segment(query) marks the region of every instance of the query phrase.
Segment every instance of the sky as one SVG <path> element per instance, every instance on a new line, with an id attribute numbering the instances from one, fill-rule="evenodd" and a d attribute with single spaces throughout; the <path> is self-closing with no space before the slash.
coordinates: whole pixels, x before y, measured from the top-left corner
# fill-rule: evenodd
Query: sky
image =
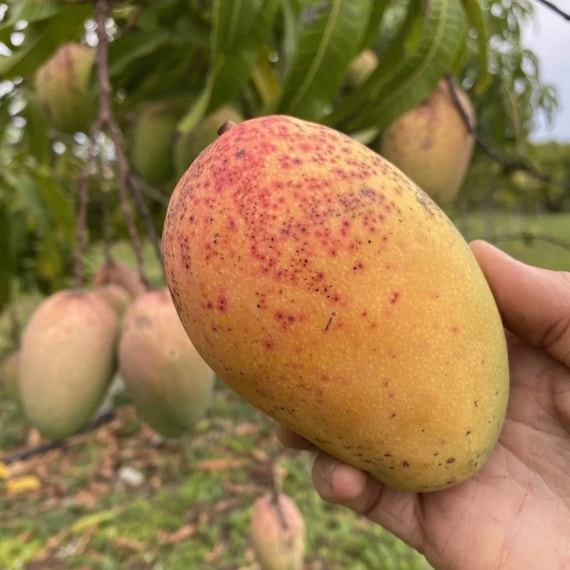
<path id="1" fill-rule="evenodd" d="M 535 0 L 535 12 L 532 24 L 528 26 L 523 35 L 523 42 L 525 46 L 536 54 L 540 61 L 541 75 L 543 83 L 552 85 L 557 89 L 558 103 L 558 109 L 554 117 L 552 126 L 547 126 L 546 121 L 541 117 L 537 121 L 538 127 L 532 136 L 532 140 L 554 140 L 570 142 L 570 22 Z M 555 4 L 566 13 L 570 13 L 570 0 L 554 0 Z"/>

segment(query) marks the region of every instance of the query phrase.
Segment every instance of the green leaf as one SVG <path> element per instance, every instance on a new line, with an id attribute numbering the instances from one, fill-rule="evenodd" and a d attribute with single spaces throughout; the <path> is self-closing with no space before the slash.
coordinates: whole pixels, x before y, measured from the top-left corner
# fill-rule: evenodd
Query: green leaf
<path id="1" fill-rule="evenodd" d="M 278 0 L 262 0 L 259 4 L 259 8 L 253 17 L 242 19 L 229 3 L 221 0 L 215 0 L 213 12 L 213 28 L 211 38 L 211 48 L 212 58 L 207 83 L 196 101 L 178 124 L 178 131 L 183 134 L 189 132 L 207 112 L 212 111 L 224 103 L 233 99 L 249 78 L 261 50 L 269 35 L 275 16 Z M 224 36 L 228 33 L 240 38 L 239 44 L 229 48 Z M 240 25 L 247 25 L 247 29 L 233 30 Z M 249 6 L 240 5 L 246 11 Z"/>
<path id="2" fill-rule="evenodd" d="M 2 172 L 3 180 L 8 188 L 14 202 L 26 215 L 26 222 L 32 230 L 44 237 L 48 234 L 70 242 L 74 239 L 75 231 L 75 215 L 72 201 L 60 186 L 53 178 L 51 170 L 27 169 L 7 169 Z"/>
<path id="3" fill-rule="evenodd" d="M 117 517 L 120 512 L 118 509 L 109 509 L 85 515 L 74 522 L 70 529 L 72 533 L 81 534 L 91 529 L 96 528 L 103 524 L 113 520 Z"/>
<path id="4" fill-rule="evenodd" d="M 277 6 L 277 0 L 262 0 L 256 3 L 258 8 L 254 16 L 245 20 L 248 25 L 247 29 L 240 29 L 239 32 L 232 31 L 238 24 L 243 22 L 241 17 L 237 23 L 228 19 L 228 7 L 231 3 L 216 0 L 215 5 L 214 18 L 214 27 L 212 35 L 213 43 L 212 81 L 210 99 L 208 110 L 214 110 L 225 102 L 234 98 L 244 84 L 248 80 L 262 46 L 266 43 L 275 17 Z M 230 33 L 241 38 L 238 45 L 228 46 L 224 38 L 226 33 Z M 249 3 L 244 3 L 242 10 L 250 10 Z M 236 14 L 232 9 L 231 14 Z"/>
<path id="5" fill-rule="evenodd" d="M 155 51 L 160 46 L 164 44 L 169 40 L 170 32 L 166 30 L 154 30 L 152 31 L 136 31 L 122 37 L 110 43 L 109 48 L 109 72 L 111 77 L 119 76 L 136 60 Z"/>
<path id="6" fill-rule="evenodd" d="M 62 273 L 63 265 L 63 259 L 60 244 L 54 238 L 53 234 L 46 234 L 38 244 L 37 252 L 36 265 L 39 275 L 45 279 L 53 281 Z"/>
<path id="7" fill-rule="evenodd" d="M 33 74 L 40 65 L 62 44 L 68 41 L 77 40 L 83 33 L 85 20 L 92 15 L 92 9 L 90 5 L 66 5 L 54 16 L 48 20 L 32 24 L 26 29 L 24 42 L 11 54 L 0 59 L 0 80 L 7 79 L 17 76 L 26 77 Z"/>
<path id="8" fill-rule="evenodd" d="M 48 128 L 44 114 L 41 109 L 34 92 L 26 91 L 26 106 L 21 114 L 26 121 L 25 132 L 28 153 L 35 158 L 39 164 L 47 164 L 51 156 L 51 141 L 48 135 Z"/>
<path id="9" fill-rule="evenodd" d="M 177 125 L 177 131 L 181 134 L 185 134 L 191 131 L 205 115 L 210 101 L 211 91 L 211 82 L 208 82 L 206 87 Z"/>
<path id="10" fill-rule="evenodd" d="M 228 54 L 234 48 L 240 49 L 241 45 L 246 37 L 251 31 L 257 16 L 263 4 L 263 0 L 235 0 L 232 2 L 224 2 L 224 9 L 216 10 L 217 20 L 215 28 L 216 42 L 216 46 L 219 51 Z"/>
<path id="11" fill-rule="evenodd" d="M 273 67 L 269 60 L 268 50 L 262 50 L 259 55 L 257 62 L 251 73 L 251 79 L 256 88 L 261 100 L 262 105 L 262 109 L 270 109 L 280 95 L 282 87 Z"/>
<path id="12" fill-rule="evenodd" d="M 62 4 L 52 0 L 19 0 L 18 2 L 14 2 L 8 12 L 8 18 L 0 24 L 0 30 L 11 29 L 18 21 L 24 21 L 29 24 L 35 22 L 41 21 L 55 16 L 62 8 Z"/>
<path id="13" fill-rule="evenodd" d="M 280 0 L 279 5 L 279 9 L 281 13 L 283 30 L 282 28 L 281 52 L 283 63 L 280 62 L 282 68 L 282 72 L 286 77 L 290 72 L 290 67 L 292 65 L 298 42 L 298 34 L 297 23 L 301 9 L 299 4 L 299 0 Z"/>
<path id="14" fill-rule="evenodd" d="M 332 124 L 348 132 L 356 131 L 374 126 L 382 130 L 399 116 L 426 98 L 434 89 L 438 81 L 453 65 L 465 39 L 467 28 L 465 17 L 460 0 L 431 0 L 425 17 L 414 2 L 400 32 L 385 51 L 379 54 L 380 64 L 360 89 L 350 94 L 339 107 L 324 120 L 328 124 Z M 412 37 L 417 25 L 418 18 L 422 18 L 421 35 L 410 45 L 406 40 Z"/>
<path id="15" fill-rule="evenodd" d="M 13 200 L 26 215 L 26 224 L 33 229 L 37 229 L 42 233 L 49 229 L 49 220 L 44 208 L 35 183 L 25 170 L 7 169 L 2 172 L 3 180 L 9 190 Z"/>
<path id="16" fill-rule="evenodd" d="M 11 286 L 12 280 L 14 276 L 13 263 L 13 251 L 11 241 L 11 217 L 8 207 L 7 200 L 0 198 L 0 227 L 3 229 L 0 232 L 0 252 L 3 252 L 0 256 L 0 314 L 10 300 Z"/>
<path id="17" fill-rule="evenodd" d="M 283 91 L 277 106 L 278 112 L 291 114 L 304 119 L 317 120 L 327 111 L 327 105 L 334 96 L 342 81 L 350 61 L 356 56 L 367 29 L 367 25 L 373 4 L 372 0 L 332 0 L 328 2 L 315 2 L 308 8 L 303 11 L 301 17 L 304 23 L 299 36 L 297 50 L 292 67 L 284 82 Z"/>
<path id="18" fill-rule="evenodd" d="M 475 30 L 477 34 L 479 72 L 477 80 L 474 87 L 476 93 L 481 95 L 488 87 L 490 82 L 489 65 L 489 35 L 487 21 L 483 7 L 479 0 L 462 0 L 463 9 L 465 10 L 470 24 Z"/>
<path id="19" fill-rule="evenodd" d="M 40 171 L 32 171 L 32 178 L 41 201 L 44 207 L 44 215 L 48 217 L 53 232 L 60 235 L 64 240 L 70 242 L 74 239 L 75 233 L 75 213 L 73 203 L 58 183 L 50 177 L 49 173 L 43 173 Z"/>
<path id="20" fill-rule="evenodd" d="M 361 50 L 371 45 L 378 36 L 382 20 L 386 9 L 389 3 L 389 0 L 377 0 L 372 3 L 372 10 L 368 22 L 367 29 L 364 35 L 360 48 Z"/>

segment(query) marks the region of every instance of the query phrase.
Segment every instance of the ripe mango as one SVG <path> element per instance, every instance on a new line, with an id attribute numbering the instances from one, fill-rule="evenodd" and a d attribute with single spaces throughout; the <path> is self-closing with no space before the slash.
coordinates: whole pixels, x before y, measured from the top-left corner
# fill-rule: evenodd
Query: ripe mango
<path id="1" fill-rule="evenodd" d="M 372 150 L 331 128 L 285 116 L 267 116 L 248 120 L 226 131 L 194 161 L 173 192 L 164 224 L 163 249 L 167 281 L 182 322 L 199 353 L 223 380 L 252 404 L 338 458 L 373 475 L 390 486 L 417 491 L 441 490 L 470 476 L 480 468 L 493 449 L 503 423 L 508 393 L 508 368 L 505 335 L 493 295 L 467 243 L 438 206 L 400 171 Z"/>
<path id="2" fill-rule="evenodd" d="M 213 372 L 199 355 L 186 334 L 171 299 L 168 289 L 149 291 L 138 297 L 127 310 L 123 318 L 119 348 L 119 368 L 127 393 L 132 400 L 140 417 L 159 433 L 167 437 L 178 437 L 192 427 L 210 405 L 215 377 Z"/>
<path id="3" fill-rule="evenodd" d="M 306 531 L 303 515 L 293 500 L 287 495 L 282 493 L 265 494 L 257 498 L 253 503 L 250 525 L 250 538 L 256 559 L 260 566 L 261 570 L 302 570 L 305 553 Z"/>
<path id="4" fill-rule="evenodd" d="M 124 288 L 133 299 L 144 293 L 147 289 L 138 272 L 127 263 L 119 260 L 112 259 L 103 262 L 98 266 L 93 276 L 93 285 L 97 288 L 110 284 L 115 284 Z"/>
<path id="5" fill-rule="evenodd" d="M 118 319 L 114 310 L 95 293 L 72 290 L 62 290 L 47 298 L 36 308 L 23 333 L 19 359 L 20 379 L 20 397 L 26 418 L 47 438 L 56 439 L 72 435 L 88 422 L 101 404 L 115 369 L 115 348 L 118 331 Z"/>
<path id="6" fill-rule="evenodd" d="M 118 317 L 121 318 L 132 301 L 132 297 L 125 288 L 125 287 L 112 282 L 109 282 L 94 289 L 93 291 L 100 297 L 116 312 Z"/>
<path id="7" fill-rule="evenodd" d="M 400 169 L 436 201 L 441 204 L 451 203 L 458 194 L 472 157 L 474 141 L 452 99 L 447 82 L 442 79 L 433 93 L 419 105 L 405 113 L 390 125 L 379 140 L 378 152 Z M 466 111 L 470 124 L 474 127 L 476 119 L 475 111 L 466 93 L 458 87 L 454 87 L 455 93 L 462 107 Z"/>

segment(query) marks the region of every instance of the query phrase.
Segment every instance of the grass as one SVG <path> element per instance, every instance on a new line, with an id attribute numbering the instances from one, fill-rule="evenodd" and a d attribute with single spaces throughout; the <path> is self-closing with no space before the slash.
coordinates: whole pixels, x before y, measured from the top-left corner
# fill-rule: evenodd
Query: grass
<path id="1" fill-rule="evenodd" d="M 251 505 L 255 498 L 271 489 L 273 462 L 286 472 L 283 489 L 297 502 L 306 519 L 308 548 L 305 568 L 329 570 L 381 568 L 399 570 L 426 568 L 422 558 L 387 532 L 344 509 L 326 504 L 316 495 L 310 483 L 310 456 L 282 449 L 275 439 L 272 422 L 218 382 L 213 407 L 192 433 L 179 441 L 163 442 L 158 448 L 151 431 L 138 421 L 131 405 L 120 406 L 116 420 L 96 432 L 72 437 L 67 449 L 54 451 L 19 464 L 18 474 L 35 475 L 42 482 L 39 489 L 14 496 L 0 492 L 3 531 L 0 536 L 0 568 L 87 568 L 95 570 L 215 568 L 221 569 L 255 568 L 248 532 Z M 0 447 L 7 454 L 24 444 L 29 429 L 16 404 L 5 399 L 0 401 L 0 423 L 9 426 L 11 435 L 0 433 Z M 130 488 L 118 481 L 116 473 L 105 469 L 110 461 L 132 466 L 145 475 L 142 487 Z"/>
<path id="2" fill-rule="evenodd" d="M 72 437 L 64 449 L 57 449 L 11 466 L 11 481 L 26 481 L 22 476 L 33 476 L 34 486 L 18 494 L 8 493 L 10 480 L 0 478 L 0 570 L 25 569 L 153 570 L 212 569 L 223 570 L 256 569 L 248 534 L 250 510 L 254 498 L 270 490 L 274 463 L 285 472 L 284 489 L 297 503 L 306 519 L 308 544 L 305 570 L 364 570 L 374 568 L 396 570 L 429 568 L 421 556 L 384 530 L 342 508 L 322 502 L 313 489 L 310 480 L 311 456 L 282 449 L 275 439 L 272 422 L 221 384 L 217 384 L 213 406 L 191 434 L 177 441 L 158 441 L 154 433 L 139 420 L 128 402 L 118 408 L 115 420 L 93 432 Z M 570 243 L 570 214 L 524 220 L 500 213 L 491 220 L 483 214 L 455 220 L 468 240 L 484 236 L 523 261 L 554 269 L 570 269 L 569 249 L 542 239 L 529 240 L 523 234 L 534 233 Z M 37 443 L 37 436 L 30 428 L 17 405 L 5 396 L 0 396 L 0 458 Z M 162 277 L 150 247 L 144 250 L 150 281 L 158 285 Z M 145 478 L 141 486 L 131 487 L 117 476 L 124 467 L 134 469 Z M 27 296 L 19 301 L 19 312 L 24 322 L 40 299 L 36 296 Z M 0 353 L 8 347 L 9 323 L 5 314 L 0 316 Z M 117 257 L 133 262 L 131 249 L 121 243 L 114 249 Z M 101 255 L 97 252 L 87 260 L 87 268 L 92 271 Z"/>
<path id="3" fill-rule="evenodd" d="M 547 216 L 525 217 L 501 212 L 493 215 L 483 213 L 473 214 L 463 218 L 456 216 L 451 217 L 467 240 L 480 238 L 489 240 L 511 255 L 525 262 L 541 267 L 558 270 L 570 270 L 570 213 L 551 214 Z"/>

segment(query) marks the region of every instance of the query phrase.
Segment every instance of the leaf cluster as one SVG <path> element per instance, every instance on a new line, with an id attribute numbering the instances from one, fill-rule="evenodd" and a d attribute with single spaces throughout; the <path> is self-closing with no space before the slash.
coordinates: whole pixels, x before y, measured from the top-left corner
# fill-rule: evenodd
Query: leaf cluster
<path id="1" fill-rule="evenodd" d="M 189 132 L 207 115 L 227 102 L 237 107 L 246 118 L 272 113 L 284 113 L 327 124 L 369 143 L 396 118 L 426 98 L 444 74 L 450 74 L 467 89 L 480 115 L 478 128 L 491 142 L 523 151 L 537 111 L 551 116 L 557 102 L 554 91 L 541 83 L 539 65 L 535 55 L 522 45 L 521 30 L 532 14 L 530 0 L 270 0 L 123 0 L 110 3 L 111 15 L 106 30 L 109 41 L 108 64 L 113 93 L 114 115 L 128 147 L 132 142 L 133 125 L 144 109 L 156 101 L 181 101 L 184 108 L 177 125 L 177 137 Z M 34 86 L 35 73 L 63 43 L 72 41 L 97 46 L 93 3 L 80 0 L 8 0 L 0 4 L 0 221 L 5 229 L 1 275 L 21 274 L 26 263 L 31 277 L 53 289 L 60 286 L 70 265 L 69 258 L 76 235 L 74 205 L 77 197 L 79 173 L 88 153 L 89 133 L 65 135 L 51 128 L 40 108 Z M 115 154 L 109 140 L 97 140 L 99 172 L 92 185 L 90 217 L 91 239 L 100 235 L 102 200 L 109 195 L 109 212 L 117 210 L 112 191 Z M 364 50 L 374 50 L 379 64 L 359 86 L 350 85 L 346 76 L 355 57 Z M 147 197 L 158 198 L 154 206 L 155 222 L 159 225 L 172 183 L 156 191 L 148 189 Z M 0 286 L 0 309 L 9 297 L 8 278 Z M 124 231 L 119 220 L 106 221 L 119 236 Z M 98 87 L 94 73 L 92 87 L 96 95 Z"/>

